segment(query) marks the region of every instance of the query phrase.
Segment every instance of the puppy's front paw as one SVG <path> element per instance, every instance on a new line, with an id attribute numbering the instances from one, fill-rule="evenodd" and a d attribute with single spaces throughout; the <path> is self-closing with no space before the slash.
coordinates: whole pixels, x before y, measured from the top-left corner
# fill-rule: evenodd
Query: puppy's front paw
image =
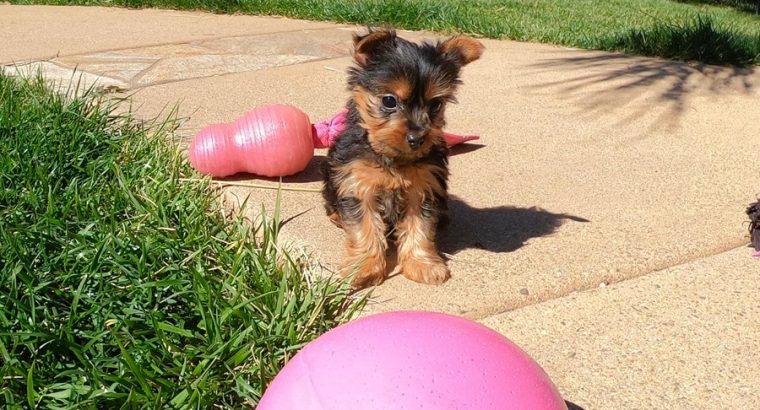
<path id="1" fill-rule="evenodd" d="M 342 263 L 340 271 L 343 277 L 352 277 L 351 285 L 353 288 L 360 289 L 381 284 L 385 279 L 385 264 L 384 259 L 368 256 L 362 259 L 358 258 L 348 258 Z"/>
<path id="2" fill-rule="evenodd" d="M 450 278 L 450 272 L 444 261 L 439 257 L 423 260 L 411 259 L 404 262 L 401 266 L 401 273 L 407 278 L 416 282 L 434 285 L 442 284 Z"/>

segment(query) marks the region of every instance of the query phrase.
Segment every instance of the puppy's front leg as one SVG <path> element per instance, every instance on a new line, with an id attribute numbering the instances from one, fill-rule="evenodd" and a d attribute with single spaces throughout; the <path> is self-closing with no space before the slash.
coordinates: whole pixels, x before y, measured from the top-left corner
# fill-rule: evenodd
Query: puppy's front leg
<path id="1" fill-rule="evenodd" d="M 398 237 L 398 268 L 405 277 L 420 283 L 433 284 L 440 284 L 446 281 L 450 276 L 449 270 L 445 263 L 436 250 L 435 240 L 436 226 L 438 222 L 438 210 L 433 199 L 428 197 L 423 189 L 416 187 L 409 190 L 404 216 L 398 224 L 396 230 Z"/>
<path id="2" fill-rule="evenodd" d="M 366 195 L 362 198 L 351 197 L 341 198 L 339 210 L 342 221 L 342 226 L 346 233 L 346 250 L 347 256 L 341 266 L 341 274 L 345 277 L 353 274 L 352 286 L 359 288 L 380 284 L 385 279 L 387 242 L 386 237 L 386 226 L 377 208 L 378 206 L 376 199 L 371 195 Z"/>

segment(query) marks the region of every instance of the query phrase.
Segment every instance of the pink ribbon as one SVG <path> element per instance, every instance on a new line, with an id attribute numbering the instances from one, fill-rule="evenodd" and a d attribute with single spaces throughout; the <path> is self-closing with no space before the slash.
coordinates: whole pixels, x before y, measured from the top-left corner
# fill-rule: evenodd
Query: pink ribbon
<path id="1" fill-rule="evenodd" d="M 328 148 L 333 145 L 339 134 L 345 129 L 346 117 L 348 110 L 344 109 L 337 113 L 332 117 L 316 123 L 312 124 L 312 131 L 315 148 Z M 460 135 L 444 132 L 443 137 L 449 147 L 466 142 L 479 139 L 478 135 Z"/>

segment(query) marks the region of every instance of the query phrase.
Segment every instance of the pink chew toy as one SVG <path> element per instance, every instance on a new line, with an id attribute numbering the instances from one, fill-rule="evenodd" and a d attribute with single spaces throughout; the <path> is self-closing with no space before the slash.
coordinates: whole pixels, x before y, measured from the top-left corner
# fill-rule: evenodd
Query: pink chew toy
<path id="1" fill-rule="evenodd" d="M 444 314 L 427 312 L 393 312 L 369 316 L 337 327 L 308 344 L 288 362 L 268 387 L 256 410 L 386 410 L 390 409 L 455 410 L 527 409 L 534 410 L 566 410 L 567 406 L 552 382 L 540 366 L 515 344 L 489 328 L 468 320 Z"/>
<path id="2" fill-rule="evenodd" d="M 189 148 L 190 162 L 199 172 L 217 177 L 223 177 L 242 172 L 246 172 L 270 177 L 291 175 L 301 171 L 307 166 L 313 155 L 314 145 L 311 125 L 307 115 L 295 107 L 283 105 L 262 106 L 249 112 L 231 124 L 214 124 L 203 129 L 193 140 Z"/>
<path id="3" fill-rule="evenodd" d="M 307 115 L 299 109 L 289 105 L 267 105 L 250 111 L 231 124 L 215 124 L 207 126 L 194 137 L 189 149 L 189 155 L 192 166 L 201 173 L 216 177 L 226 177 L 237 173 L 244 172 L 270 177 L 288 176 L 299 172 L 306 168 L 314 153 L 314 148 L 329 148 L 345 127 L 347 110 L 345 109 L 330 118 L 312 125 Z M 444 138 L 449 146 L 480 138 L 477 136 L 462 136 L 444 132 Z"/>

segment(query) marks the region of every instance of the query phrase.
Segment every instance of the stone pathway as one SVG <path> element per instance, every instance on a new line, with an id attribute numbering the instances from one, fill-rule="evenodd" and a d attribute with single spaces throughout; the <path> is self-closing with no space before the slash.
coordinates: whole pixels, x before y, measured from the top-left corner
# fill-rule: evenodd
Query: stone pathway
<path id="1" fill-rule="evenodd" d="M 186 80 L 262 70 L 277 67 L 344 56 L 351 43 L 344 30 L 330 28 L 317 30 L 302 30 L 291 32 L 228 37 L 94 52 L 57 57 L 47 60 L 13 65 L 13 70 L 28 72 L 44 71 L 49 79 L 65 83 L 82 74 L 84 83 L 91 84 L 110 92 L 120 92 L 133 91 L 146 87 Z"/>

